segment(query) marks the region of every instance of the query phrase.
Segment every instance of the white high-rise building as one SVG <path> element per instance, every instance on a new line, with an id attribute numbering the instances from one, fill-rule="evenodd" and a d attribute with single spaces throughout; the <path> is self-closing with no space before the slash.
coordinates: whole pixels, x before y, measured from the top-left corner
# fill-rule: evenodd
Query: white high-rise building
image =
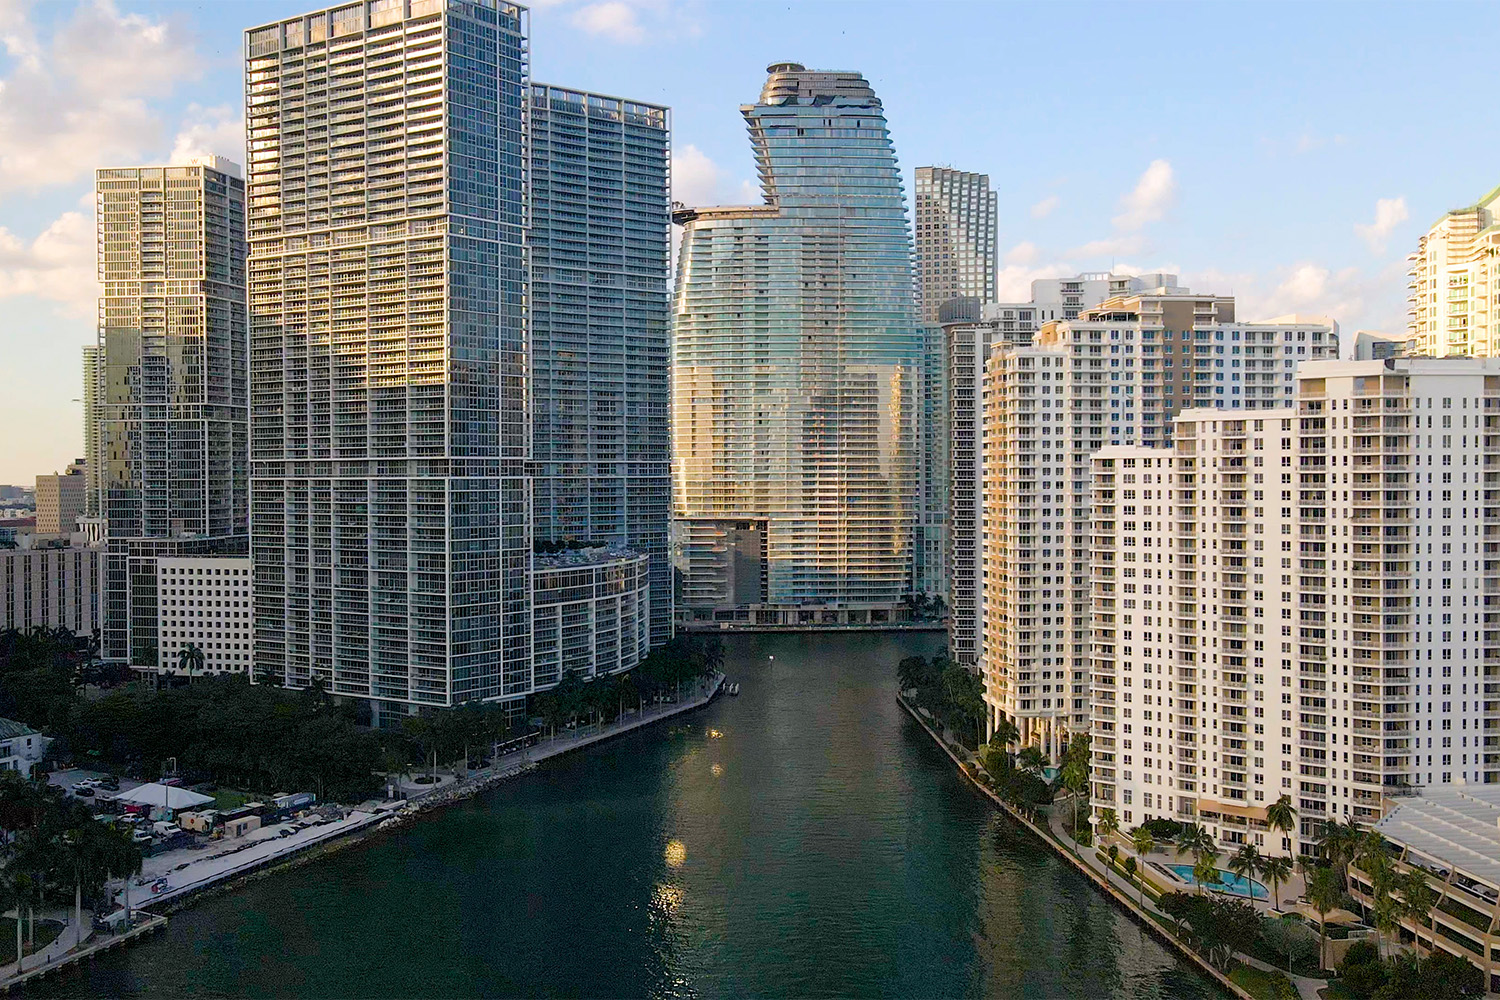
<path id="1" fill-rule="evenodd" d="M 983 378 L 983 498 L 979 669 L 985 680 L 991 728 L 1003 717 L 1017 725 L 1024 738 L 1056 756 L 1070 732 L 1085 731 L 1089 718 L 1089 455 L 1110 444 L 1169 445 L 1174 414 L 1192 406 L 1257 409 L 1286 405 L 1291 399 L 1294 367 L 1303 360 L 1337 357 L 1337 337 L 1328 323 L 1236 323 L 1233 299 L 1169 288 L 1110 298 L 1070 320 L 1045 323 L 1029 344 L 991 351 Z"/>
<path id="2" fill-rule="evenodd" d="M 1410 335 L 1416 354 L 1439 357 L 1453 355 L 1484 357 L 1500 355 L 1500 217 L 1500 187 L 1496 187 L 1470 206 L 1445 213 L 1418 242 L 1418 247 L 1408 258 Z"/>
<path id="3" fill-rule="evenodd" d="M 159 672 L 183 675 L 236 673 L 250 675 L 252 668 L 253 618 L 250 559 L 239 557 L 164 557 L 157 560 L 159 623 Z M 185 649 L 195 650 L 202 659 L 182 656 Z"/>
<path id="4" fill-rule="evenodd" d="M 1500 561 L 1485 549 L 1500 532 L 1500 511 L 1484 499 L 1500 479 L 1500 360 L 1394 359 L 1370 362 L 1309 362 L 1299 369 L 1295 406 L 1238 413 L 1194 409 L 1178 417 L 1174 448 L 1110 447 L 1093 456 L 1092 650 L 1094 806 L 1115 808 L 1129 826 L 1157 816 L 1200 821 L 1226 846 L 1250 842 L 1271 853 L 1310 851 L 1325 819 L 1372 823 L 1414 786 L 1500 781 L 1500 704 L 1491 691 L 1500 674 L 1500 632 L 1486 629 L 1493 593 L 1500 593 Z M 1300 823 L 1290 844 L 1266 829 L 1265 809 L 1282 795 L 1291 797 Z"/>

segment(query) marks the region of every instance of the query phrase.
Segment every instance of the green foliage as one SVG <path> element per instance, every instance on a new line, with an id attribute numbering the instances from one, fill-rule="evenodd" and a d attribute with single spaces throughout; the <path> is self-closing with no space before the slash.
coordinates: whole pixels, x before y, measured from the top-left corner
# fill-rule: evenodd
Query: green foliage
<path id="1" fill-rule="evenodd" d="M 958 736 L 963 745 L 972 749 L 980 748 L 982 740 L 982 727 L 986 712 L 983 682 L 978 675 L 952 660 L 944 648 L 929 659 L 919 656 L 905 657 L 897 666 L 898 682 L 903 691 L 916 691 L 915 702 Z"/>
<path id="2" fill-rule="evenodd" d="M 1293 919 L 1263 916 L 1261 924 L 1261 939 L 1271 951 L 1284 958 L 1289 969 L 1313 957 L 1318 951 L 1318 937 L 1301 922 Z"/>
<path id="3" fill-rule="evenodd" d="M 66 629 L 40 627 L 24 632 L 12 629 L 0 633 L 0 716 L 24 723 L 39 730 L 55 730 L 66 717 L 77 697 L 75 689 L 92 660 L 92 640 L 75 636 Z"/>
<path id="4" fill-rule="evenodd" d="M 1157 842 L 1174 840 L 1181 832 L 1184 826 L 1181 822 L 1167 818 L 1152 818 L 1142 824 L 1141 828 L 1148 830 Z"/>
<path id="5" fill-rule="evenodd" d="M 1249 950 L 1260 934 L 1260 918 L 1252 903 L 1228 897 L 1174 892 L 1164 894 L 1157 903 L 1160 910 L 1174 921 L 1179 937 L 1184 937 L 1220 969 L 1227 969 L 1234 952 Z"/>
<path id="6" fill-rule="evenodd" d="M 1407 952 L 1383 962 L 1375 945 L 1362 941 L 1351 946 L 1338 970 L 1344 995 L 1359 1000 L 1439 1000 L 1484 994 L 1484 976 L 1480 969 L 1464 959 L 1439 950 L 1424 958 Z"/>
<path id="7" fill-rule="evenodd" d="M 1278 972 L 1268 971 L 1242 964 L 1237 964 L 1229 972 L 1229 979 L 1258 1000 L 1299 1000 L 1300 995 L 1295 985 L 1284 975 Z"/>
<path id="8" fill-rule="evenodd" d="M 373 772 L 382 747 L 380 735 L 357 727 L 350 712 L 278 688 L 252 685 L 240 676 L 201 677 L 190 686 L 159 691 L 135 690 L 109 695 L 94 702 L 78 704 L 59 728 L 60 754 L 90 754 L 107 770 L 153 778 L 160 774 L 164 762 L 173 756 L 187 775 L 261 791 L 312 790 L 338 801 L 359 801 L 379 789 Z"/>

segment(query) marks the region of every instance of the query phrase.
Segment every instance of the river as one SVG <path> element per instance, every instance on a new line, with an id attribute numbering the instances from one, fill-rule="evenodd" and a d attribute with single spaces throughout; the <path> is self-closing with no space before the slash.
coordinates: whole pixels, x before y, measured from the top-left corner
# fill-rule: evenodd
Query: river
<path id="1" fill-rule="evenodd" d="M 1090 883 L 964 785 L 945 756 L 894 702 L 894 666 L 902 655 L 936 649 L 939 634 L 740 635 L 726 639 L 726 672 L 743 690 L 681 719 L 543 764 L 536 772 L 401 830 L 263 878 L 173 915 L 166 933 L 28 989 L 39 996 L 594 997 L 884 996 L 893 997 L 1217 997 L 1217 988 L 1122 916 Z"/>

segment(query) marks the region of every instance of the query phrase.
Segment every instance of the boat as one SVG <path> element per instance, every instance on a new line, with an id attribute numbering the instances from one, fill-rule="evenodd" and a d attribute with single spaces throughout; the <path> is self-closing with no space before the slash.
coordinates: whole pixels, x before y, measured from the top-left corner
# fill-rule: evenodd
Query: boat
<path id="1" fill-rule="evenodd" d="M 738 683 L 733 683 L 728 686 L 728 693 L 732 696 L 737 696 L 739 693 L 740 687 Z"/>

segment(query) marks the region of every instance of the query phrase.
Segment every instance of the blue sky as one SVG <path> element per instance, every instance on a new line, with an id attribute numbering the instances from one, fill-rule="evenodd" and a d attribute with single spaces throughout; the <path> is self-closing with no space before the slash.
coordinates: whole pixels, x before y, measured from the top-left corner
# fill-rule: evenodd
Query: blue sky
<path id="1" fill-rule="evenodd" d="M 676 197 L 691 203 L 745 200 L 753 173 L 738 106 L 755 99 L 770 61 L 863 71 L 882 97 L 903 167 L 936 163 L 989 173 L 999 196 L 1002 292 L 1022 296 L 1031 277 L 1116 268 L 1177 270 L 1194 289 L 1240 296 L 1243 316 L 1258 318 L 1292 311 L 1329 313 L 1344 327 L 1396 330 L 1405 326 L 1405 255 L 1434 218 L 1500 184 L 1500 136 L 1493 119 L 1492 6 L 1459 4 L 1040 4 L 549 0 L 532 8 L 533 78 L 668 104 L 673 109 Z M 156 162 L 205 150 L 240 157 L 241 29 L 313 8 L 295 0 L 189 3 L 126 0 L 40 3 L 0 0 L 0 428 L 0 482 L 22 482 L 62 466 L 81 449 L 78 347 L 94 338 L 91 172 L 96 165 Z"/>

